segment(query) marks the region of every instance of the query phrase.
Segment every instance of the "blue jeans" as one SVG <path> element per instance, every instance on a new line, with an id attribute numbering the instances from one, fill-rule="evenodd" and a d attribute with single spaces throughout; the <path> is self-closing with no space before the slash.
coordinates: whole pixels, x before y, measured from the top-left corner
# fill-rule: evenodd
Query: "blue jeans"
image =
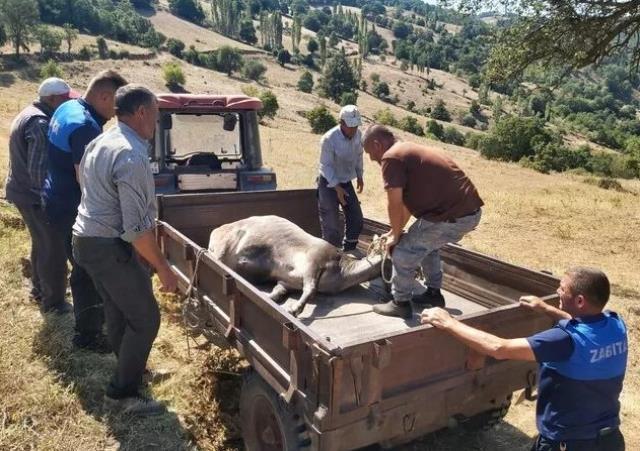
<path id="1" fill-rule="evenodd" d="M 322 237 L 324 240 L 337 247 L 342 247 L 346 250 L 351 250 L 355 248 L 358 243 L 358 239 L 363 227 L 363 215 L 357 195 L 351 182 L 339 184 L 347 192 L 346 205 L 340 205 L 338 199 L 335 189 L 327 187 L 327 181 L 324 177 L 318 176 L 318 205 Z M 341 228 L 339 212 L 341 206 L 345 219 L 345 227 Z"/>
<path id="2" fill-rule="evenodd" d="M 481 211 L 458 219 L 454 222 L 432 222 L 422 219 L 418 219 L 412 224 L 407 233 L 402 236 L 393 251 L 392 256 L 393 273 L 392 278 L 392 294 L 396 302 L 407 302 L 411 300 L 415 283 L 415 274 L 419 265 L 421 266 L 429 287 L 440 289 L 442 285 L 442 268 L 439 249 L 448 243 L 456 243 L 462 239 L 464 235 L 475 229 L 480 221 Z"/>

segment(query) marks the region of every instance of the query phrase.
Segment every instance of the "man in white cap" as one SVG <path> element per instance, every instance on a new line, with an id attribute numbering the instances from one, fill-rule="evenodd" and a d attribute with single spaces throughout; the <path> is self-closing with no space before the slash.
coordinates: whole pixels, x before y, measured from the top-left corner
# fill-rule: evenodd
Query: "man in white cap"
<path id="1" fill-rule="evenodd" d="M 357 180 L 357 193 L 361 193 L 364 187 L 363 176 L 363 149 L 359 127 L 362 123 L 360 113 L 355 105 L 345 105 L 340 112 L 340 124 L 328 131 L 321 139 L 321 151 L 318 182 L 318 205 L 322 235 L 323 239 L 337 247 L 341 247 L 346 252 L 355 250 L 363 225 L 363 215 L 357 195 L 352 183 L 353 178 Z M 339 211 L 341 206 L 345 219 L 345 230 L 340 230 Z"/>
<path id="2" fill-rule="evenodd" d="M 47 136 L 50 118 L 58 107 L 75 95 L 67 83 L 61 79 L 53 77 L 43 81 L 38 90 L 39 98 L 17 115 L 11 126 L 9 144 L 9 169 L 5 188 L 7 200 L 14 204 L 19 211 L 31 235 L 31 297 L 41 304 L 44 311 L 54 311 L 65 313 L 70 311 L 70 305 L 64 302 L 52 304 L 40 280 L 40 276 L 44 263 L 42 250 L 46 221 L 41 205 L 41 191 L 47 170 L 47 153 L 48 143 Z"/>

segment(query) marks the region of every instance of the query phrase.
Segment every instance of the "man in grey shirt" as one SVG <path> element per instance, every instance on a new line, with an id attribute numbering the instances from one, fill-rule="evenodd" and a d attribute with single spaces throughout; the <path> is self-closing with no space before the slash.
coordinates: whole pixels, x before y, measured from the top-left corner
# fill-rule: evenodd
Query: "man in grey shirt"
<path id="1" fill-rule="evenodd" d="M 357 195 L 352 183 L 353 178 L 357 179 L 357 192 L 361 193 L 363 189 L 363 149 L 361 139 L 361 134 L 358 128 L 361 124 L 360 113 L 355 105 L 347 105 L 340 111 L 340 124 L 327 132 L 321 139 L 321 150 L 318 183 L 318 204 L 322 238 L 337 247 L 342 247 L 344 251 L 351 251 L 356 248 L 363 225 L 363 215 Z M 339 210 L 341 206 L 345 219 L 345 229 L 340 229 Z"/>
<path id="2" fill-rule="evenodd" d="M 155 240 L 155 193 L 153 176 L 148 161 L 149 140 L 153 138 L 158 111 L 157 100 L 152 92 L 140 85 L 127 85 L 117 90 L 115 98 L 117 124 L 90 143 L 80 163 L 80 182 L 82 197 L 73 231 L 73 258 L 88 272 L 103 300 L 109 341 L 118 359 L 117 369 L 107 389 L 104 403 L 120 408 L 126 413 L 140 415 L 154 415 L 164 412 L 164 406 L 154 400 L 143 397 L 139 391 L 148 356 L 158 331 L 160 322 L 160 313 L 153 291 L 149 273 L 140 262 L 139 257 L 156 270 L 164 292 L 173 292 L 177 287 L 177 278 L 170 268 Z"/>
<path id="3" fill-rule="evenodd" d="M 41 205 L 41 192 L 47 169 L 47 150 L 48 146 L 47 135 L 51 117 L 56 109 L 74 94 L 67 83 L 59 78 L 52 77 L 43 81 L 38 90 L 38 99 L 19 113 L 12 123 L 9 141 L 9 170 L 6 182 L 6 199 L 15 205 L 22 217 L 29 231 L 31 238 L 31 297 L 41 304 L 43 312 L 69 313 L 72 307 L 62 299 L 55 297 L 52 289 L 44 281 L 48 263 L 45 259 L 47 242 L 46 237 L 47 220 Z"/>

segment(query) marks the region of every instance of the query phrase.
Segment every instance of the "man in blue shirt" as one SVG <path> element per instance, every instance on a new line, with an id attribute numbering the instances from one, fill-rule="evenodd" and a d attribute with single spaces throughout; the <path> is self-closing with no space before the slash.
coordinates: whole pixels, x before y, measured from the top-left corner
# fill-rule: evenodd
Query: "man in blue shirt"
<path id="1" fill-rule="evenodd" d="M 78 183 L 78 167 L 83 156 L 86 146 L 101 133 L 103 125 L 115 115 L 114 97 L 117 89 L 126 84 L 124 78 L 114 71 L 104 71 L 92 79 L 83 98 L 66 102 L 56 111 L 51 120 L 48 136 L 49 142 L 47 172 L 42 192 L 45 213 L 48 219 L 47 252 L 48 269 L 44 277 L 48 286 L 58 299 L 64 300 L 66 288 L 67 260 L 71 261 L 72 269 L 70 282 L 73 300 L 76 332 L 73 342 L 78 347 L 99 352 L 109 352 L 110 348 L 102 331 L 104 320 L 103 307 L 90 276 L 73 260 L 71 243 L 72 227 L 76 217 L 81 195 L 80 187 Z"/>
<path id="2" fill-rule="evenodd" d="M 527 338 L 503 339 L 468 326 L 451 317 L 446 310 L 435 308 L 423 311 L 421 321 L 446 331 L 477 352 L 499 359 L 537 361 L 540 365 L 536 416 L 539 435 L 532 447 L 532 451 L 620 451 L 625 449 L 623 436 L 619 429 L 620 394 L 626 369 L 628 340 L 626 326 L 616 313 L 604 310 L 610 294 L 610 285 L 605 273 L 595 268 L 577 267 L 568 270 L 562 278 L 557 292 L 560 299 L 560 309 L 550 306 L 537 297 L 527 296 L 520 299 L 522 305 L 558 320 L 557 326 Z"/>

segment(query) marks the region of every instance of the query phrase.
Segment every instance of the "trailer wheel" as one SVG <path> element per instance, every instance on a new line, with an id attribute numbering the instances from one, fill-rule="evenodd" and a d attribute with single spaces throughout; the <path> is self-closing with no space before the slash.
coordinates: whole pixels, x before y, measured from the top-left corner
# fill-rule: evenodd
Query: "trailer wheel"
<path id="1" fill-rule="evenodd" d="M 510 393 L 507 397 L 503 398 L 497 407 L 479 413 L 473 416 L 460 421 L 463 428 L 469 431 L 488 430 L 495 426 L 502 421 L 508 412 L 511 405 L 512 396 Z"/>
<path id="2" fill-rule="evenodd" d="M 259 374 L 250 370 L 245 376 L 240 397 L 240 420 L 245 449 L 249 451 L 295 451 L 308 449 L 311 442 L 307 428 L 303 418 L 289 407 L 262 378 Z"/>

